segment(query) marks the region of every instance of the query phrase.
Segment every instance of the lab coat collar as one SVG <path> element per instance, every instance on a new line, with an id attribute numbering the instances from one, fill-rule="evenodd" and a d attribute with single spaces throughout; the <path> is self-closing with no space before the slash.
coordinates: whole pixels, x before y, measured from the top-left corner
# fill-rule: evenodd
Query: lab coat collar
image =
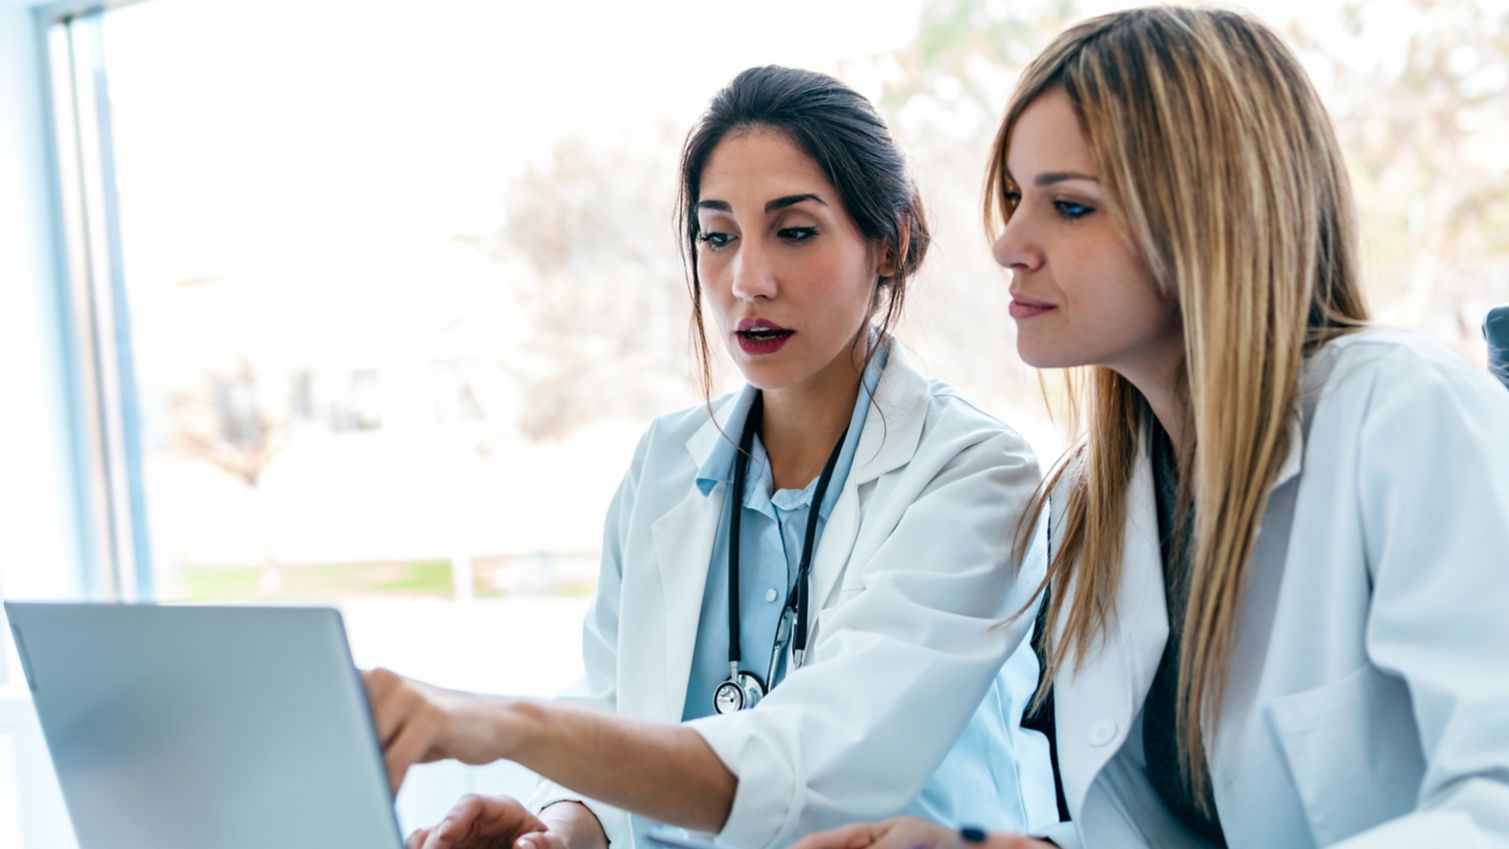
<path id="1" fill-rule="evenodd" d="M 848 489 L 874 480 L 910 460 L 920 439 L 927 406 L 927 382 L 901 346 L 893 339 L 888 341 L 888 360 L 880 375 L 875 393 L 844 489 Z M 702 469 L 720 439 L 735 442 L 747 416 L 754 389 L 746 388 L 715 403 L 713 414 L 686 442 L 685 446 L 696 468 Z"/>
<path id="2" fill-rule="evenodd" d="M 1309 422 L 1314 416 L 1316 407 L 1336 363 L 1337 347 L 1329 344 L 1306 358 L 1301 369 L 1298 391 L 1297 408 L 1287 416 L 1286 425 L 1288 432 L 1288 452 L 1268 493 L 1271 497 L 1274 490 L 1298 476 L 1302 470 Z"/>
<path id="3" fill-rule="evenodd" d="M 914 455 L 920 442 L 929 401 L 928 382 L 900 345 L 893 339 L 890 344 L 889 360 L 876 389 L 874 400 L 866 416 L 865 423 L 845 491 L 875 480 L 885 474 L 906 464 Z"/>
<path id="4" fill-rule="evenodd" d="M 1304 430 L 1301 416 L 1297 413 L 1289 416 L 1286 423 L 1289 438 L 1286 458 L 1267 493 L 1271 496 L 1274 490 L 1299 475 L 1303 466 L 1304 444 Z"/>
<path id="5" fill-rule="evenodd" d="M 928 381 L 893 339 L 879 380 L 850 471 L 813 554 L 811 598 L 815 612 L 826 605 L 846 567 L 861 521 L 858 488 L 909 462 L 920 443 L 928 405 Z M 667 657 L 665 690 L 668 712 L 679 712 L 684 701 L 711 553 L 730 485 L 722 480 L 713 484 L 706 494 L 693 482 L 680 502 L 652 525 L 664 599 Z M 694 469 L 701 469 L 718 442 L 734 432 L 732 425 L 741 426 L 748 409 L 742 393 L 726 397 L 715 404 L 712 415 L 684 444 Z"/>

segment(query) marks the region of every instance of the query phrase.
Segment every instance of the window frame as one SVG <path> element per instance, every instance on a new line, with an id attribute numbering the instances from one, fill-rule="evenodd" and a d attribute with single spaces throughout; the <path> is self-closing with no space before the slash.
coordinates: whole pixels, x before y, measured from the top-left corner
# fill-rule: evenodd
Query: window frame
<path id="1" fill-rule="evenodd" d="M 156 597 L 142 468 L 141 430 L 132 353 L 127 295 L 124 281 L 107 72 L 104 59 L 103 22 L 107 13 L 146 0 L 59 0 L 33 9 L 45 107 L 54 205 L 58 299 L 63 315 L 65 364 L 81 545 L 78 582 L 82 597 L 104 601 L 151 601 Z"/>

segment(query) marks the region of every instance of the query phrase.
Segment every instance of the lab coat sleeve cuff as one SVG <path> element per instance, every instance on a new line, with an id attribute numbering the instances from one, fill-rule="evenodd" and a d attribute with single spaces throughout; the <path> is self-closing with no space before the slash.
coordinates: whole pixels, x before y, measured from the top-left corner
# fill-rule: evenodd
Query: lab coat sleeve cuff
<path id="1" fill-rule="evenodd" d="M 785 766 L 786 760 L 775 751 L 773 741 L 755 732 L 750 722 L 727 721 L 741 717 L 711 716 L 685 723 L 700 734 L 725 766 L 735 775 L 737 782 L 731 810 L 722 830 L 716 836 L 718 841 L 742 849 L 763 849 L 774 846 L 791 831 L 799 815 L 802 790 L 796 776 Z M 785 792 L 772 792 L 784 787 Z"/>
<path id="2" fill-rule="evenodd" d="M 630 828 L 627 814 L 621 810 L 590 799 L 553 782 L 541 780 L 526 807 L 538 813 L 548 806 L 560 802 L 576 802 L 582 804 L 599 820 L 610 846 L 631 847 Z"/>
<path id="3" fill-rule="evenodd" d="M 1082 849 L 1082 843 L 1079 838 L 1077 831 L 1073 822 L 1065 821 L 1045 829 L 1041 836 L 1052 842 L 1063 849 Z"/>

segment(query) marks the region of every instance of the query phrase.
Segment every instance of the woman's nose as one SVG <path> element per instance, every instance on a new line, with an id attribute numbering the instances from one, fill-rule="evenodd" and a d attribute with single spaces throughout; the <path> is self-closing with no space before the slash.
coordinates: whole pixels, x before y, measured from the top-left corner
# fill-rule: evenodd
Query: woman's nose
<path id="1" fill-rule="evenodd" d="M 749 244 L 740 244 L 732 266 L 732 291 L 735 296 L 744 300 L 774 297 L 778 290 L 774 272 L 768 257 L 760 247 Z"/>
<path id="2" fill-rule="evenodd" d="M 1009 220 L 999 236 L 992 245 L 992 254 L 997 263 L 1008 270 L 1019 271 L 1031 271 L 1041 266 L 1043 259 L 1042 249 L 1032 237 L 1024 222 L 1018 217 Z"/>

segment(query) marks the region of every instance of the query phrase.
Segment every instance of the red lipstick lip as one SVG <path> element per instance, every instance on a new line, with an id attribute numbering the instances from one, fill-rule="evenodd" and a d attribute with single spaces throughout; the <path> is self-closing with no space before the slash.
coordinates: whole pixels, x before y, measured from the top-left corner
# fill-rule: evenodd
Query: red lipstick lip
<path id="1" fill-rule="evenodd" d="M 778 330 L 790 330 L 763 318 L 747 318 L 741 320 L 738 324 L 736 332 L 743 332 L 755 329 Z"/>
<path id="2" fill-rule="evenodd" d="M 742 350 L 748 355 L 759 356 L 773 354 L 785 345 L 791 336 L 780 336 L 767 339 L 756 339 L 743 334 L 737 334 L 736 337 Z"/>
<path id="3" fill-rule="evenodd" d="M 741 348 L 747 355 L 760 356 L 772 354 L 781 349 L 796 332 L 762 318 L 747 318 L 740 321 L 735 336 Z M 751 331 L 777 331 L 776 336 L 765 333 L 755 334 Z"/>

